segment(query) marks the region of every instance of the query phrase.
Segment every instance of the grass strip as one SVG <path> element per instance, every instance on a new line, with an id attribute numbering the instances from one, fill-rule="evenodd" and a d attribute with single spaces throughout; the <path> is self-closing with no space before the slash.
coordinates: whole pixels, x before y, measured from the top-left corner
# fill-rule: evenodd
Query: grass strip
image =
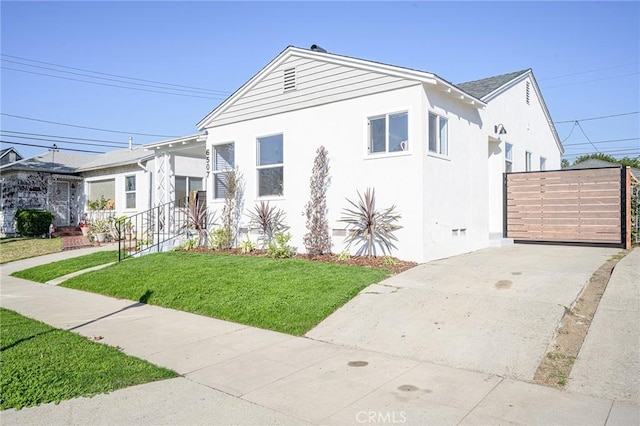
<path id="1" fill-rule="evenodd" d="M 0 264 L 33 257 L 60 252 L 62 249 L 62 239 L 58 238 L 8 238 L 4 239 L 0 239 Z"/>
<path id="2" fill-rule="evenodd" d="M 81 336 L 65 330 L 56 329 L 45 324 L 25 317 L 15 312 L 0 308 L 0 382 L 2 391 L 0 395 L 0 409 L 20 408 L 85 396 L 90 396 L 134 385 L 178 376 L 174 371 L 158 367 L 140 359 L 126 355 L 116 348 L 90 341 Z"/>
<path id="3" fill-rule="evenodd" d="M 16 277 L 26 279 L 37 282 L 44 283 L 53 279 L 78 271 L 96 266 L 118 261 L 118 251 L 102 251 L 86 255 L 72 258 L 46 264 L 15 272 L 11 275 Z"/>
<path id="4" fill-rule="evenodd" d="M 128 260 L 101 270 L 87 273 L 63 282 L 63 286 L 190 312 L 295 335 L 301 335 L 308 331 L 367 286 L 380 281 L 389 275 L 389 271 L 364 267 L 340 265 L 296 259 L 275 259 L 258 257 L 202 253 L 172 252 L 153 254 Z"/>

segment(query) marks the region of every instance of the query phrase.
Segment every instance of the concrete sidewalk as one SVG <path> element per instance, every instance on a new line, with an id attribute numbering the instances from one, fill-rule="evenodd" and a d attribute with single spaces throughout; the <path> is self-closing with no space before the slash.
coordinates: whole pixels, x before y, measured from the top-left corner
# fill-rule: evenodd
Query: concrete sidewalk
<path id="1" fill-rule="evenodd" d="M 73 251 L 1 266 L 0 306 L 58 327 L 69 329 L 86 336 L 104 336 L 101 342 L 122 347 L 124 352 L 175 370 L 184 377 L 127 388 L 108 394 L 15 411 L 7 410 L 0 413 L 2 424 L 361 424 L 366 423 L 439 424 L 574 424 L 578 425 L 635 424 L 640 423 L 640 409 L 637 405 L 571 392 L 561 391 L 489 374 L 450 368 L 372 351 L 351 349 L 339 345 L 316 341 L 125 300 L 121 300 L 59 287 L 38 284 L 8 276 L 11 271 L 65 257 L 80 255 L 84 251 Z"/>
<path id="2" fill-rule="evenodd" d="M 640 404 L 640 248 L 636 248 L 617 264 L 591 324 L 586 338 L 569 378 L 568 389 L 597 396 Z"/>

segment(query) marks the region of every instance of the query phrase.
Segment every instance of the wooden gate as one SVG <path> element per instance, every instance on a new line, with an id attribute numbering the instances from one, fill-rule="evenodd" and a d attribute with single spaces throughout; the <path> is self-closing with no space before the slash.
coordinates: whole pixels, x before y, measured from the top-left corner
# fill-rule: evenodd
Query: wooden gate
<path id="1" fill-rule="evenodd" d="M 615 168 L 583 169 L 536 172 L 510 173 L 505 174 L 504 200 L 505 206 L 504 231 L 506 238 L 512 238 L 517 242 L 554 242 L 617 246 L 627 248 L 630 244 L 630 227 L 627 223 L 630 207 L 628 185 L 630 181 L 627 168 L 622 167 Z"/>

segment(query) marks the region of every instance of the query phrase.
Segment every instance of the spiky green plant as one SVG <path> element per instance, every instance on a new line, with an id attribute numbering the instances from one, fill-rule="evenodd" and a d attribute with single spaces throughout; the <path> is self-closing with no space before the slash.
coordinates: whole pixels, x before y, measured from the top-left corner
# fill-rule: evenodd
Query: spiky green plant
<path id="1" fill-rule="evenodd" d="M 284 222 L 286 214 L 280 209 L 275 206 L 270 206 L 268 201 L 261 201 L 255 205 L 253 211 L 249 211 L 248 214 L 250 220 L 249 227 L 251 230 L 258 231 L 260 235 L 258 239 L 261 243 L 263 249 L 270 243 L 273 241 L 275 235 L 286 232 L 289 228 Z"/>
<path id="2" fill-rule="evenodd" d="M 377 247 L 381 250 L 383 254 L 390 254 L 392 249 L 397 249 L 393 242 L 398 240 L 394 232 L 402 227 L 396 223 L 402 216 L 395 211 L 395 205 L 385 209 L 377 210 L 375 203 L 375 189 L 368 188 L 364 194 L 364 199 L 358 191 L 358 202 L 356 203 L 348 199 L 347 200 L 354 208 L 343 208 L 343 216 L 340 221 L 346 223 L 347 235 L 345 241 L 349 249 L 353 243 L 359 246 L 356 253 L 357 256 L 365 254 L 369 257 L 377 255 Z"/>

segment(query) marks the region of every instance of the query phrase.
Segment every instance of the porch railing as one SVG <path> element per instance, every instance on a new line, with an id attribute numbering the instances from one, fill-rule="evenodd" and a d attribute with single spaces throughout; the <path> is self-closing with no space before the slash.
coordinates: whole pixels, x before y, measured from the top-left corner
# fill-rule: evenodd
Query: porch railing
<path id="1" fill-rule="evenodd" d="M 119 237 L 118 242 L 118 261 L 131 257 L 154 252 L 159 252 L 172 247 L 177 238 L 186 235 L 189 225 L 189 220 L 187 208 L 187 197 L 163 204 L 142 212 L 118 220 L 115 224 Z"/>

